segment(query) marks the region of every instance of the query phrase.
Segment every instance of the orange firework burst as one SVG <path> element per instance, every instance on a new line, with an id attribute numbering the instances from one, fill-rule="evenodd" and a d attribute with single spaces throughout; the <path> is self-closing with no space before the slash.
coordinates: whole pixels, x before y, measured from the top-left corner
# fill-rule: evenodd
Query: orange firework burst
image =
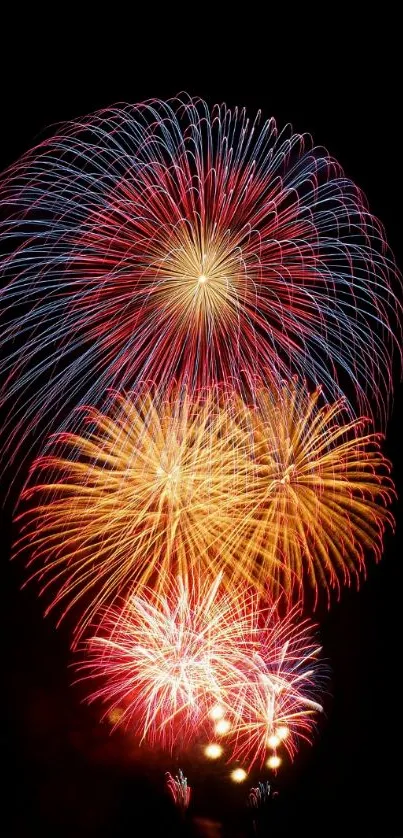
<path id="1" fill-rule="evenodd" d="M 201 568 L 213 574 L 222 573 L 228 586 L 240 580 L 256 585 L 263 596 L 269 588 L 293 593 L 307 577 L 316 592 L 320 583 L 329 589 L 363 570 L 366 550 L 379 558 L 385 524 L 393 522 L 386 506 L 393 493 L 388 463 L 379 450 L 379 435 L 363 432 L 361 419 L 344 423 L 343 403 L 318 407 L 319 390 L 311 396 L 294 382 L 275 394 L 257 385 L 254 404 L 248 406 L 234 391 L 216 389 L 194 397 L 174 387 L 167 398 L 160 400 L 150 395 L 116 396 L 108 414 L 89 408 L 87 412 L 92 428 L 87 437 L 61 433 L 56 439 L 68 456 L 45 456 L 34 465 L 34 474 L 46 470 L 48 478 L 26 489 L 24 498 L 38 500 L 19 516 L 23 528 L 15 552 L 30 548 L 32 561 L 42 565 L 34 574 L 45 581 L 42 590 L 55 585 L 52 606 L 66 600 L 64 612 L 82 598 L 85 610 L 77 625 L 76 641 L 99 608 L 121 595 L 128 596 L 148 584 L 159 590 L 167 572 L 183 574 Z"/>
<path id="2" fill-rule="evenodd" d="M 26 490 L 22 497 L 38 502 L 18 516 L 23 530 L 16 547 L 17 554 L 29 547 L 32 562 L 39 561 L 42 567 L 34 574 L 45 581 L 42 590 L 54 585 L 56 592 L 51 606 L 66 600 L 65 612 L 80 598 L 84 604 L 84 612 L 77 626 L 77 639 L 98 609 L 118 595 L 128 596 L 144 585 L 152 584 L 157 592 L 166 571 L 182 573 L 199 566 L 216 570 L 223 563 L 235 562 L 236 547 L 240 538 L 251 466 L 241 419 L 242 407 L 238 407 L 234 415 L 224 407 L 221 391 L 217 389 L 191 399 L 186 392 L 174 388 L 163 401 L 144 393 L 133 397 L 116 396 L 108 414 L 89 408 L 86 413 L 92 428 L 87 438 L 65 433 L 56 438 L 63 455 L 42 456 L 33 466 L 34 476 L 46 472 L 46 478 Z"/>
<path id="3" fill-rule="evenodd" d="M 363 571 L 366 551 L 380 558 L 385 526 L 394 522 L 386 507 L 395 493 L 389 474 L 390 465 L 379 450 L 380 434 L 363 432 L 366 420 L 345 421 L 345 405 L 342 401 L 319 407 L 320 388 L 311 395 L 294 381 L 286 385 L 275 395 L 260 387 L 256 394 L 256 409 L 251 415 L 254 439 L 251 448 L 255 478 L 253 483 L 254 509 L 248 513 L 249 540 L 242 567 L 248 577 L 254 575 L 259 586 L 263 588 L 268 577 L 273 588 L 280 586 L 289 592 L 306 578 L 316 591 L 321 584 L 327 589 L 340 587 L 340 576 L 345 583 Z"/>

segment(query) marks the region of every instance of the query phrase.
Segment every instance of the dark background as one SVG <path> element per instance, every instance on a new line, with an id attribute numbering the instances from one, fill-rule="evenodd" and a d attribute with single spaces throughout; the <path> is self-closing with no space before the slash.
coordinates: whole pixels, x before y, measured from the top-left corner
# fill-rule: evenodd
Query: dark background
<path id="1" fill-rule="evenodd" d="M 242 45 L 242 25 L 233 43 L 220 45 L 212 22 L 205 22 L 203 39 L 185 39 L 181 47 L 156 44 L 148 32 L 144 54 L 117 43 L 112 32 L 102 43 L 87 36 L 21 41 L 16 37 L 2 71 L 0 169 L 37 141 L 49 123 L 72 118 L 117 101 L 137 102 L 149 97 L 167 98 L 183 90 L 215 102 L 246 106 L 252 115 L 260 107 L 267 118 L 273 114 L 281 125 L 290 120 L 297 131 L 308 131 L 340 161 L 349 176 L 364 189 L 373 212 L 381 218 L 401 268 L 402 260 L 400 200 L 402 193 L 400 119 L 399 53 L 392 36 L 395 23 L 376 20 L 370 32 L 353 33 L 335 17 L 317 35 L 308 31 L 298 53 L 282 29 L 273 31 L 263 46 L 249 41 L 251 57 L 246 58 Z M 68 624 L 56 631 L 51 619 L 44 620 L 33 586 L 20 592 L 25 569 L 9 562 L 10 506 L 5 504 L 1 534 L 3 584 L 5 707 L 2 716 L 7 748 L 2 755 L 8 789 L 3 814 L 6 836 L 52 836 L 179 835 L 180 827 L 163 789 L 164 773 L 177 765 L 169 757 L 139 752 L 129 737 L 119 733 L 110 736 L 108 724 L 99 725 L 99 708 L 82 704 L 83 690 L 72 685 Z M 321 618 L 321 639 L 333 670 L 331 694 L 326 701 L 327 716 L 312 747 L 301 750 L 292 766 L 285 763 L 276 780 L 280 793 L 260 834 L 403 836 L 402 761 L 401 617 L 403 587 L 401 505 L 396 505 L 397 534 L 388 536 L 382 564 L 369 567 L 368 579 L 359 592 L 345 591 L 339 604 Z M 194 790 L 191 813 L 195 835 L 247 835 L 252 827 L 244 806 L 248 788 L 265 775 L 256 774 L 242 787 L 228 781 L 228 768 L 206 765 L 196 748 L 181 764 Z M 394 408 L 387 431 L 386 452 L 392 458 L 399 497 L 403 497 L 401 452 L 402 401 L 397 370 Z M 195 824 L 196 818 L 224 824 L 220 833 L 211 823 Z M 279 58 L 273 54 L 273 44 L 280 39 Z M 331 28 L 336 33 L 334 46 L 328 38 Z"/>

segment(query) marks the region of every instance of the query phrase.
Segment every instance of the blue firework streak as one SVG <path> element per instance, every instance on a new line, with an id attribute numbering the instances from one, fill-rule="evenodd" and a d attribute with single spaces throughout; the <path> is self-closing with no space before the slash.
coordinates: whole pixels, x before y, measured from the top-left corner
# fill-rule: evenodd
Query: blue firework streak
<path id="1" fill-rule="evenodd" d="M 314 385 L 323 384 L 325 398 L 339 397 L 346 383 L 351 412 L 371 411 L 385 418 L 391 382 L 391 356 L 400 306 L 392 289 L 398 275 L 379 222 L 370 214 L 364 197 L 325 149 L 314 147 L 310 136 L 293 134 L 289 126 L 279 133 L 274 120 L 249 119 L 244 110 L 212 107 L 183 95 L 182 99 L 115 106 L 63 126 L 5 172 L 0 181 L 1 301 L 4 319 L 1 329 L 1 399 L 5 406 L 5 445 L 15 454 L 26 431 L 34 430 L 38 437 L 64 426 L 67 401 L 98 405 L 108 389 L 128 389 L 147 379 L 162 388 L 176 376 L 192 387 L 208 386 L 212 382 L 239 381 L 239 387 L 253 387 L 254 371 L 263 369 L 272 386 L 294 374 Z"/>

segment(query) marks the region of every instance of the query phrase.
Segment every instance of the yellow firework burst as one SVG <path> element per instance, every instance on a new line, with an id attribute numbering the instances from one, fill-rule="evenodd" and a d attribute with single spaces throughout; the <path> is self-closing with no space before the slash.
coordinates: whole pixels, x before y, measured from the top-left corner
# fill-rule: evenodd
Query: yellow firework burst
<path id="1" fill-rule="evenodd" d="M 174 388 L 164 400 L 153 399 L 152 395 L 116 396 L 110 410 L 105 414 L 89 408 L 86 415 L 92 426 L 87 437 L 61 433 L 56 439 L 56 454 L 38 459 L 33 468 L 35 483 L 24 492 L 24 500 L 35 501 L 19 517 L 22 529 L 16 553 L 30 549 L 30 562 L 40 562 L 41 568 L 34 573 L 44 582 L 43 590 L 49 587 L 56 592 L 51 606 L 65 600 L 64 613 L 81 598 L 85 610 L 77 626 L 78 637 L 99 608 L 119 594 L 129 594 L 150 583 L 157 593 L 163 586 L 167 571 L 182 574 L 199 566 L 214 571 L 221 563 L 236 564 L 236 547 L 242 528 L 250 466 L 240 407 L 234 413 L 224 407 L 220 390 L 214 390 L 194 398 Z"/>
<path id="2" fill-rule="evenodd" d="M 177 320 L 177 329 L 186 334 L 190 342 L 194 340 L 196 347 L 201 341 L 204 349 L 208 342 L 208 332 L 202 331 L 215 328 L 225 341 L 228 330 L 233 330 L 239 319 L 239 311 L 247 291 L 247 283 L 254 274 L 251 266 L 249 280 L 245 276 L 245 267 L 242 260 L 242 254 L 233 238 L 229 240 L 229 234 L 222 235 L 204 228 L 197 230 L 184 224 L 178 225 L 164 244 L 163 255 L 155 251 L 153 265 L 158 277 L 158 283 L 154 296 L 155 303 L 160 311 L 169 312 L 170 319 Z"/>
<path id="3" fill-rule="evenodd" d="M 347 583 L 364 569 L 366 555 L 372 553 L 380 559 L 385 525 L 394 523 L 387 506 L 395 492 L 389 475 L 390 465 L 380 450 L 380 435 L 365 431 L 367 420 L 346 421 L 345 403 L 341 401 L 319 407 L 320 389 L 311 395 L 294 381 L 274 395 L 263 388 L 257 389 L 256 408 L 251 414 L 254 441 L 251 447 L 251 456 L 254 460 L 253 509 L 248 511 L 249 543 L 244 558 L 244 568 L 255 575 L 257 583 L 263 588 L 268 579 L 272 589 L 281 586 L 289 593 L 307 579 L 316 592 L 321 585 L 328 589 L 339 588 L 340 580 Z"/>

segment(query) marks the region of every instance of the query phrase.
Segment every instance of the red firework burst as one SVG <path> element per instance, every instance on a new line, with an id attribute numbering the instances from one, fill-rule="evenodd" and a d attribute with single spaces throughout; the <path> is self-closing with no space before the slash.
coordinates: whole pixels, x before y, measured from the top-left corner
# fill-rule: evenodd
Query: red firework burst
<path id="1" fill-rule="evenodd" d="M 352 406 L 368 407 L 368 390 L 383 414 L 387 405 L 384 396 L 390 389 L 390 356 L 397 303 L 392 286 L 397 272 L 386 246 L 381 225 L 370 215 L 364 196 L 323 148 L 314 147 L 309 137 L 278 130 L 274 120 L 248 119 L 245 112 L 216 106 L 210 111 L 203 101 L 186 98 L 165 103 L 154 101 L 102 111 L 67 125 L 11 167 L 0 180 L 0 206 L 5 216 L 0 233 L 11 249 L 0 261 L 3 283 L 2 302 L 8 318 L 1 331 L 3 396 L 13 408 L 8 443 L 15 446 L 23 429 L 37 425 L 39 416 L 46 416 L 53 428 L 65 406 L 65 394 L 79 391 L 84 402 L 95 405 L 109 387 L 131 389 L 144 379 L 163 386 L 175 376 L 197 387 L 221 381 L 253 382 L 255 371 L 265 368 L 271 385 L 293 373 L 315 385 L 320 381 L 327 397 L 341 396 L 341 381 L 347 381 Z"/>

